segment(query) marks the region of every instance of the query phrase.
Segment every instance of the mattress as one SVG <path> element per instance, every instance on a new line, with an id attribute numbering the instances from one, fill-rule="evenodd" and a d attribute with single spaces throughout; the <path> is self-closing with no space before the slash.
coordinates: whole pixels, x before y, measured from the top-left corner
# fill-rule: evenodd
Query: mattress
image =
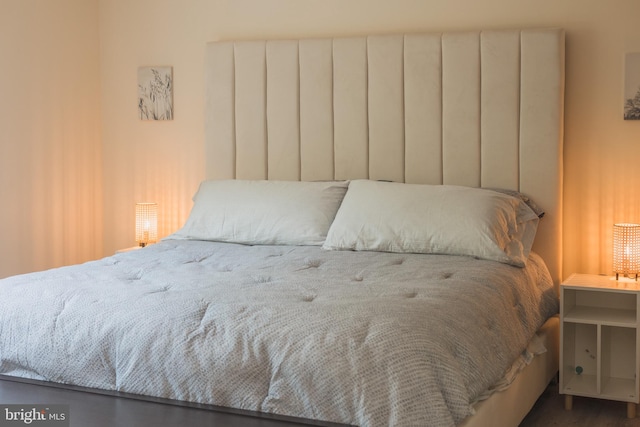
<path id="1" fill-rule="evenodd" d="M 473 413 L 472 405 L 514 365 L 544 321 L 559 310 L 551 278 L 541 258 L 532 253 L 525 268 L 460 256 L 325 251 L 312 246 L 254 246 L 194 241 L 167 240 L 147 248 L 80 265 L 0 280 L 0 374 L 322 420 L 367 426 L 396 425 L 454 426 Z"/>

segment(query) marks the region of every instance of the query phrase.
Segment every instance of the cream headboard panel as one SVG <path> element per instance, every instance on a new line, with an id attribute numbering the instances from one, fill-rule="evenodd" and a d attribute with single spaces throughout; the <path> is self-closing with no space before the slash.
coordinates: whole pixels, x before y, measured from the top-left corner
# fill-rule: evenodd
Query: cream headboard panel
<path id="1" fill-rule="evenodd" d="M 555 280 L 561 279 L 562 163 L 564 75 L 564 32 L 559 29 L 461 32 L 429 34 L 381 35 L 345 38 L 214 42 L 207 45 L 207 88 L 206 133 L 207 177 L 213 179 L 333 180 L 364 178 L 415 183 L 447 184 L 517 189 L 530 196 L 548 212 L 540 224 L 535 250 L 545 258 Z"/>

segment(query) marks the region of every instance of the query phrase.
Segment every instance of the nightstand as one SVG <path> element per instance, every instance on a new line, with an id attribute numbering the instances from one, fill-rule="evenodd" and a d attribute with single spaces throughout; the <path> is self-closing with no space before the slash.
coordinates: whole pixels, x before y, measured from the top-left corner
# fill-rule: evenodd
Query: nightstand
<path id="1" fill-rule="evenodd" d="M 639 401 L 639 380 L 640 354 L 638 346 L 639 342 L 640 283 L 630 279 L 622 278 L 617 282 L 614 277 L 582 274 L 574 274 L 561 284 L 560 291 L 561 340 L 560 351 L 560 393 L 565 395 L 565 408 L 571 410 L 574 396 L 580 396 L 613 400 L 627 402 L 627 417 L 635 418 L 637 405 Z"/>
<path id="2" fill-rule="evenodd" d="M 129 252 L 132 251 L 137 250 L 143 248 L 140 246 L 135 246 L 131 247 L 122 249 L 116 250 L 116 254 Z"/>

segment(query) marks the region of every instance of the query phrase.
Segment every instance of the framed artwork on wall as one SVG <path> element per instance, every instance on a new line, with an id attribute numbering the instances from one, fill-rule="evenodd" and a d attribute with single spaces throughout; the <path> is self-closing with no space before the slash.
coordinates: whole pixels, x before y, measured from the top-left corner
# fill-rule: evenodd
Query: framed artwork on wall
<path id="1" fill-rule="evenodd" d="M 624 112 L 624 120 L 640 120 L 640 52 L 626 54 L 625 63 Z"/>
<path id="2" fill-rule="evenodd" d="M 173 84 L 172 67 L 140 67 L 138 70 L 138 109 L 140 120 L 173 120 Z"/>

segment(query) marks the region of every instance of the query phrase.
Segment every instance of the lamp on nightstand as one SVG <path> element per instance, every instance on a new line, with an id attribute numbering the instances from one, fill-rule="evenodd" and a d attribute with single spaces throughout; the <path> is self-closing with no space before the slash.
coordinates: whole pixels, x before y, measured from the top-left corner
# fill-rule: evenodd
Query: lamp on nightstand
<path id="1" fill-rule="evenodd" d="M 157 240 L 157 203 L 136 203 L 136 241 L 140 247 L 144 247 L 150 243 L 155 243 Z"/>
<path id="2" fill-rule="evenodd" d="M 620 273 L 625 277 L 634 277 L 637 281 L 640 268 L 640 224 L 621 223 L 619 224 L 614 224 L 613 241 L 613 270 L 618 280 Z"/>

